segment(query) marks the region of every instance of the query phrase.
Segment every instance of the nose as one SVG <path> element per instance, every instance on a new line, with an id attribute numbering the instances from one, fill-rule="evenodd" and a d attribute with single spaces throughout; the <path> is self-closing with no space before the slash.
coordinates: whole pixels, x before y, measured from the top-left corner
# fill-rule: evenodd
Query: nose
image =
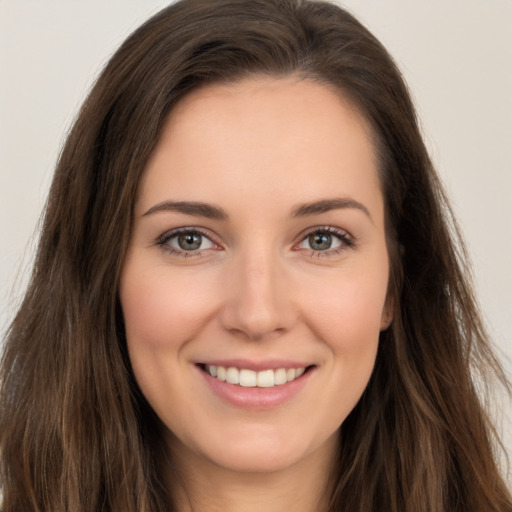
<path id="1" fill-rule="evenodd" d="M 223 306 L 219 316 L 223 327 L 232 333 L 252 341 L 260 340 L 286 332 L 291 328 L 297 317 L 297 310 L 294 304 L 292 288 L 286 276 L 286 270 L 277 255 L 259 253 L 242 256 L 235 261 L 229 270 L 226 285 L 223 292 L 224 296 Z"/>

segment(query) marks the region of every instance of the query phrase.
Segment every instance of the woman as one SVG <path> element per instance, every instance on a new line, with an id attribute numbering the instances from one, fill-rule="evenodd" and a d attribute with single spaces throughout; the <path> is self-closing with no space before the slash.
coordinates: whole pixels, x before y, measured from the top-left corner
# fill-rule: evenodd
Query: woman
<path id="1" fill-rule="evenodd" d="M 423 144 L 407 89 L 387 52 L 353 17 L 331 4 L 290 0 L 183 0 L 163 10 L 134 33 L 111 59 L 84 105 L 65 146 L 54 177 L 31 284 L 9 332 L 2 365 L 1 476 L 5 511 L 299 510 L 330 511 L 511 511 L 512 503 L 493 454 L 495 432 L 478 398 L 475 383 L 494 374 L 507 383 L 486 339 L 453 237 L 449 209 Z"/>

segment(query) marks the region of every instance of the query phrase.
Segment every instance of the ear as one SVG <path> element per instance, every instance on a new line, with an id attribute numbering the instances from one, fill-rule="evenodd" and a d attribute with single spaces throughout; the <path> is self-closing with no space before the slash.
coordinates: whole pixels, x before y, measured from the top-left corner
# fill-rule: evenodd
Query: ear
<path id="1" fill-rule="evenodd" d="M 388 293 L 383 309 L 381 319 L 380 330 L 383 331 L 389 328 L 393 320 L 394 316 L 394 308 L 395 302 L 392 294 Z"/>

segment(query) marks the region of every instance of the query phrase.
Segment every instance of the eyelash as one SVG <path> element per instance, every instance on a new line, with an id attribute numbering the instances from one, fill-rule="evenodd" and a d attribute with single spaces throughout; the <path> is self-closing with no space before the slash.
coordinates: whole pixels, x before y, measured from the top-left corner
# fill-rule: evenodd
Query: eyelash
<path id="1" fill-rule="evenodd" d="M 334 249 L 318 250 L 302 248 L 296 249 L 309 252 L 310 257 L 317 257 L 315 258 L 334 256 L 338 255 L 347 249 L 355 247 L 355 242 L 352 236 L 345 231 L 329 226 L 318 226 L 310 229 L 301 235 L 301 240 L 293 246 L 296 247 L 302 243 L 309 237 L 316 234 L 327 234 L 338 239 L 340 246 Z M 169 244 L 172 239 L 182 234 L 199 235 L 209 240 L 213 245 L 218 246 L 207 232 L 198 227 L 185 227 L 172 230 L 164 234 L 156 240 L 156 244 L 169 254 L 175 256 L 186 258 L 202 256 L 202 250 L 197 250 L 189 251 L 176 249 Z"/>
<path id="2" fill-rule="evenodd" d="M 348 249 L 353 248 L 356 246 L 354 238 L 345 231 L 331 226 L 318 226 L 308 230 L 302 235 L 299 243 L 294 245 L 296 246 L 304 242 L 305 240 L 313 235 L 320 234 L 327 234 L 337 238 L 340 242 L 340 246 L 336 248 L 321 251 L 310 249 L 302 249 L 309 252 L 310 257 L 320 258 L 325 257 L 330 257 L 338 255 Z"/>
<path id="3" fill-rule="evenodd" d="M 201 256 L 202 252 L 201 250 L 193 251 L 178 250 L 170 245 L 169 243 L 172 239 L 177 237 L 182 234 L 199 235 L 207 239 L 216 246 L 218 245 L 213 241 L 211 236 L 205 231 L 200 228 L 194 227 L 185 227 L 183 228 L 178 228 L 164 234 L 158 238 L 156 244 L 169 254 L 175 256 L 183 257 L 184 258 L 197 257 Z"/>

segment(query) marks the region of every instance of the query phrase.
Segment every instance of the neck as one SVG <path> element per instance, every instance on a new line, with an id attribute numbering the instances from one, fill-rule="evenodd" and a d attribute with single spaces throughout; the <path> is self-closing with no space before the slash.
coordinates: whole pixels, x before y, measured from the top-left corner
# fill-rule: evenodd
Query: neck
<path id="1" fill-rule="evenodd" d="M 198 456 L 189 452 L 185 454 L 180 450 L 173 450 L 173 461 L 178 465 L 174 469 L 174 477 L 170 480 L 172 484 L 172 493 L 179 512 L 262 512 L 281 512 L 286 509 L 296 512 L 327 512 L 331 492 L 329 480 L 333 467 L 337 441 L 333 438 L 323 447 L 289 467 L 271 472 L 240 472 L 221 467 L 210 461 L 201 460 Z"/>

